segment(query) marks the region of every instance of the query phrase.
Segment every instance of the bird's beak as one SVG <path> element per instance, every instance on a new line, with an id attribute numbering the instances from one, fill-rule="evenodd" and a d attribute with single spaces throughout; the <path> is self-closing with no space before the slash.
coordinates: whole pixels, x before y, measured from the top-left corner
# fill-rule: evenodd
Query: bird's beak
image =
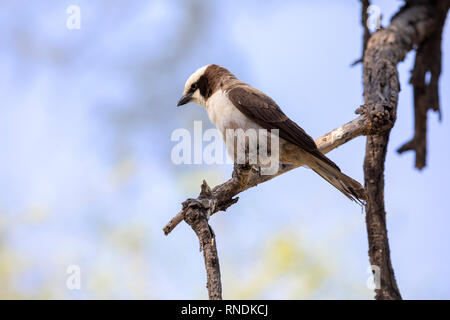
<path id="1" fill-rule="evenodd" d="M 193 94 L 185 94 L 187 95 L 183 95 L 179 101 L 177 105 L 177 106 L 181 106 L 186 104 L 191 101 L 192 95 Z"/>

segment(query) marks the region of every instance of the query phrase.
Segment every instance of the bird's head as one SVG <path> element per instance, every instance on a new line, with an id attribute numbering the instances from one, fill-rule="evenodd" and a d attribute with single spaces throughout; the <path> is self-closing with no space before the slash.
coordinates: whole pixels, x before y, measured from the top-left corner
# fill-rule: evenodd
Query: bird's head
<path id="1" fill-rule="evenodd" d="M 181 106 L 190 102 L 194 102 L 206 107 L 206 103 L 209 97 L 216 92 L 216 90 L 228 80 L 237 78 L 226 69 L 214 64 L 210 64 L 197 69 L 186 81 L 182 96 L 177 105 Z"/>
<path id="2" fill-rule="evenodd" d="M 205 92 L 208 85 L 208 81 L 205 75 L 205 72 L 209 65 L 206 65 L 196 70 L 187 80 L 184 87 L 183 94 L 177 105 L 177 106 L 181 106 L 190 102 L 194 102 L 199 104 L 205 106 L 206 102 Z"/>

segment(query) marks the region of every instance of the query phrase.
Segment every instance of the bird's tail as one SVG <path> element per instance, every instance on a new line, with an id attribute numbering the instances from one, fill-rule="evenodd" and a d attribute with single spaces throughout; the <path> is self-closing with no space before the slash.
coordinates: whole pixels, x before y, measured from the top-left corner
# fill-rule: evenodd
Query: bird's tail
<path id="1" fill-rule="evenodd" d="M 323 178 L 340 191 L 347 197 L 352 200 L 361 204 L 364 204 L 364 200 L 367 200 L 367 196 L 365 191 L 363 187 L 360 183 L 341 172 L 339 168 L 329 159 L 322 154 L 320 154 L 319 157 L 314 157 L 311 162 L 307 165 Z"/>

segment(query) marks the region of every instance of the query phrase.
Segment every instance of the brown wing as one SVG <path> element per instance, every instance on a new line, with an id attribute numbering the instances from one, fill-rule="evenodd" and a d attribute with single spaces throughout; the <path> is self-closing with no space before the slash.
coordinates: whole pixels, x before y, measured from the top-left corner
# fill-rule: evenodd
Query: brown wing
<path id="1" fill-rule="evenodd" d="M 328 163 L 339 170 L 336 164 L 323 155 L 318 149 L 313 139 L 299 126 L 287 117 L 276 103 L 269 97 L 263 93 L 251 87 L 243 86 L 232 88 L 228 93 L 228 97 L 232 102 L 242 113 L 262 127 L 268 130 L 273 129 L 278 129 L 280 137 L 291 143 L 296 145 L 320 159 Z"/>

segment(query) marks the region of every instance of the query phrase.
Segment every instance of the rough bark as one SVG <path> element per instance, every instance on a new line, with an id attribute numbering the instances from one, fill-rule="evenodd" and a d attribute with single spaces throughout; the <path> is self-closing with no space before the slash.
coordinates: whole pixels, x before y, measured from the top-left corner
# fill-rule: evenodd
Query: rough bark
<path id="1" fill-rule="evenodd" d="M 402 61 L 409 50 L 432 37 L 436 29 L 436 15 L 432 6 L 419 4 L 412 6 L 412 0 L 394 16 L 389 27 L 373 34 L 368 43 L 364 56 L 364 69 L 363 73 L 364 85 L 364 98 L 365 104 L 362 111 L 367 117 L 374 116 L 379 119 L 380 133 L 368 136 L 366 146 L 366 153 L 364 163 L 365 186 L 368 196 L 366 207 L 366 222 L 368 234 L 370 262 L 372 266 L 377 266 L 381 273 L 381 287 L 376 289 L 376 299 L 401 299 L 391 262 L 386 223 L 386 215 L 384 203 L 384 165 L 390 130 L 394 125 L 397 114 L 398 95 L 400 90 L 397 68 L 398 62 Z"/>
<path id="2" fill-rule="evenodd" d="M 441 71 L 441 45 L 442 33 L 450 3 L 450 1 L 440 1 L 429 9 L 433 10 L 434 22 L 433 31 L 432 35 L 420 43 L 416 52 L 415 63 L 410 82 L 413 86 L 414 94 L 414 135 L 412 139 L 401 146 L 397 151 L 400 154 L 406 151 L 415 151 L 415 167 L 420 170 L 426 166 L 427 144 L 427 114 L 430 109 L 439 113 L 439 120 L 441 120 L 441 113 L 439 99 L 439 88 L 438 84 Z"/>
<path id="3" fill-rule="evenodd" d="M 189 199 L 183 203 L 184 219 L 191 227 L 194 231 L 199 239 L 200 245 L 200 251 L 203 251 L 205 265 L 207 276 L 207 288 L 210 300 L 222 300 L 222 288 L 220 274 L 220 268 L 218 254 L 216 246 L 214 233 L 208 222 L 210 207 L 207 205 L 209 196 L 211 198 L 211 191 L 205 181 L 204 181 L 201 187 L 201 192 L 197 200 Z"/>

